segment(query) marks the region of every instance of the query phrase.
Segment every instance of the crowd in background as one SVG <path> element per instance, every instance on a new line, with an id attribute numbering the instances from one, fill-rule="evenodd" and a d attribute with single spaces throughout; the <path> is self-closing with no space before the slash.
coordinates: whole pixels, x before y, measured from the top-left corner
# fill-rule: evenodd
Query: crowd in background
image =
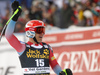
<path id="1" fill-rule="evenodd" d="M 95 26 L 100 25 L 100 0 L 16 0 L 19 1 L 21 6 L 22 6 L 22 13 L 18 20 L 16 24 L 15 31 L 17 33 L 26 31 L 24 29 L 25 25 L 29 20 L 33 20 L 36 19 L 44 21 L 46 25 L 46 30 L 51 30 L 55 29 L 53 30 L 60 29 L 66 29 L 70 27 L 72 25 L 82 27 Z M 11 0 L 7 1 L 5 0 L 3 1 L 7 2 L 7 5 L 5 9 L 5 15 L 2 15 L 0 12 L 0 32 L 1 32 L 4 26 L 8 20 L 11 16 L 12 14 L 11 7 L 11 3 L 8 3 L 9 1 L 13 2 L 15 0 Z M 2 11 L 1 8 L 0 11 Z M 1 0 L 0 1 L 1 3 Z"/>

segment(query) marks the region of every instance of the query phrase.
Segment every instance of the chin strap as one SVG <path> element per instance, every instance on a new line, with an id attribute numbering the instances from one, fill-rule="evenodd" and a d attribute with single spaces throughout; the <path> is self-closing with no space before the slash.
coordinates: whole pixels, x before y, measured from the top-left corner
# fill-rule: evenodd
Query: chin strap
<path id="1" fill-rule="evenodd" d="M 39 43 L 34 36 L 33 40 L 38 44 L 39 44 Z"/>

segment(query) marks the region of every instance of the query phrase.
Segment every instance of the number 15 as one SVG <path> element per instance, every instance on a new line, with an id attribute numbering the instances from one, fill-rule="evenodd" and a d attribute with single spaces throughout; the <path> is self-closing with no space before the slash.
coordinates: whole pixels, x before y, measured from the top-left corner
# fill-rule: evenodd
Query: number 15
<path id="1" fill-rule="evenodd" d="M 36 60 L 36 65 L 39 66 L 44 66 L 44 59 L 36 59 L 35 62 Z"/>

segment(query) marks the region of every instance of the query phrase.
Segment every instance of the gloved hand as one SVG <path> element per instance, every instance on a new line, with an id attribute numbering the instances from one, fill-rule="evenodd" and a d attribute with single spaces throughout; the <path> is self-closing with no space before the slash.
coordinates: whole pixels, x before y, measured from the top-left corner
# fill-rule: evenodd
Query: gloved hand
<path id="1" fill-rule="evenodd" d="M 22 11 L 22 10 L 19 5 L 19 2 L 18 1 L 14 1 L 11 6 L 13 10 L 13 14 L 17 9 L 19 10 L 16 15 L 12 18 L 13 21 L 17 21 L 19 16 L 20 16 L 20 15 Z"/>
<path id="2" fill-rule="evenodd" d="M 58 74 L 60 75 L 73 75 L 72 71 L 69 69 L 65 69 Z"/>

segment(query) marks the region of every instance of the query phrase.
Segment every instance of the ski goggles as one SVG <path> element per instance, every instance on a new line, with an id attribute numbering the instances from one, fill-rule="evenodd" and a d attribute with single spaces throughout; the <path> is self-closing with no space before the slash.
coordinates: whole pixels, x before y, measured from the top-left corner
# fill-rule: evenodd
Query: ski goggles
<path id="1" fill-rule="evenodd" d="M 39 34 L 44 33 L 45 35 L 45 28 L 43 27 L 37 27 L 36 29 L 35 27 L 35 32 Z"/>
<path id="2" fill-rule="evenodd" d="M 37 27 L 35 28 L 29 27 L 24 29 L 26 30 L 24 31 L 34 31 L 39 34 L 44 33 L 45 35 L 45 27 Z"/>

